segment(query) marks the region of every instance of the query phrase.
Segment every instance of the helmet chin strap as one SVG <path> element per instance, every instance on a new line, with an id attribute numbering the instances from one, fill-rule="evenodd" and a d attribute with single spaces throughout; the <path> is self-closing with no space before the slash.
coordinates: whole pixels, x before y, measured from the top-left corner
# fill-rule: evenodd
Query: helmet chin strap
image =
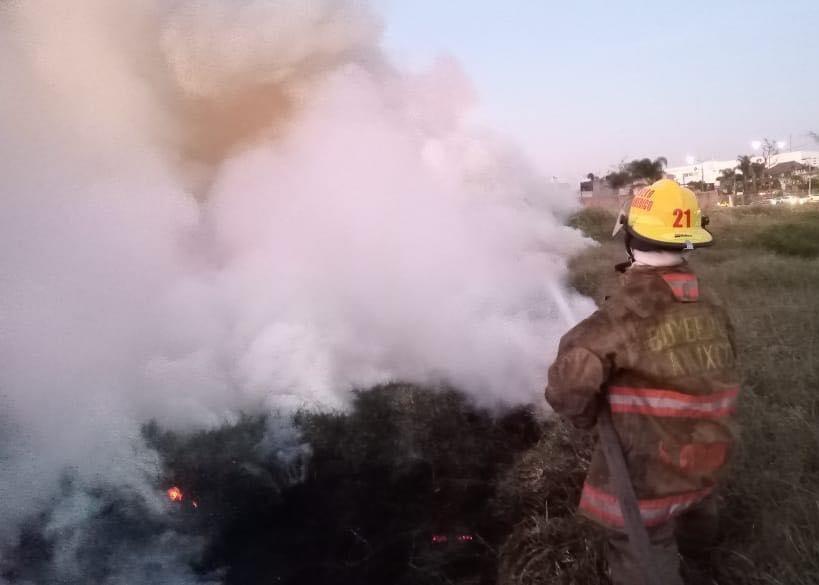
<path id="1" fill-rule="evenodd" d="M 615 265 L 615 270 L 619 272 L 624 272 L 634 264 L 635 260 L 633 252 L 631 247 L 632 237 L 633 237 L 627 230 L 624 235 L 624 240 L 625 248 L 627 255 L 627 259 L 625 262 L 619 263 Z"/>

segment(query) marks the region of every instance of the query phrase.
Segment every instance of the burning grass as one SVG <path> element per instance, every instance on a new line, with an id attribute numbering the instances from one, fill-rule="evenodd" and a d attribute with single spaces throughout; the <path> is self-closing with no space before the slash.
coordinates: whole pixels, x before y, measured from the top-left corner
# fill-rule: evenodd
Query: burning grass
<path id="1" fill-rule="evenodd" d="M 180 505 L 187 531 L 204 536 L 208 544 L 196 568 L 203 578 L 217 574 L 228 584 L 265 582 L 296 583 L 495 583 L 498 570 L 498 553 L 517 520 L 546 505 L 542 488 L 548 484 L 554 488 L 549 506 L 565 514 L 580 480 L 574 449 L 559 457 L 547 451 L 555 444 L 544 437 L 570 432 L 557 422 L 542 427 L 526 409 L 516 409 L 493 414 L 472 405 L 462 394 L 450 389 L 432 389 L 402 384 L 392 384 L 357 393 L 349 412 L 301 412 L 294 420 L 301 445 L 291 442 L 290 453 L 283 453 L 281 440 L 270 440 L 271 430 L 282 426 L 275 418 L 248 417 L 219 429 L 184 436 L 163 431 L 153 424 L 145 428 L 145 438 L 162 456 L 165 471 L 160 484 L 178 486 L 187 501 L 197 501 L 196 514 Z M 572 469 L 575 476 L 571 486 L 551 481 L 562 474 L 544 473 L 543 461 L 553 468 Z M 521 473 L 530 474 L 524 490 L 516 479 Z M 303 445 L 309 445 L 310 457 L 305 456 Z"/>
<path id="2" fill-rule="evenodd" d="M 167 502 L 164 512 L 153 509 L 137 494 L 122 494 L 108 487 L 90 492 L 66 482 L 66 495 L 92 510 L 76 527 L 71 558 L 84 559 L 63 582 L 80 582 L 83 575 L 92 575 L 98 583 L 133 582 L 134 575 L 121 559 L 147 554 L 170 566 L 177 562 L 186 575 L 174 583 L 412 584 L 445 584 L 540 583 L 602 583 L 596 532 L 572 517 L 592 445 L 590 436 L 555 420 L 539 423 L 528 408 L 491 412 L 477 407 L 454 389 L 392 384 L 356 393 L 350 409 L 344 412 L 301 412 L 293 420 L 271 416 L 249 416 L 211 430 L 179 435 L 149 423 L 143 430 L 144 440 L 159 453 L 162 465 L 154 487 Z M 59 534 L 54 533 L 54 520 L 65 513 L 56 508 L 30 520 L 23 539 L 0 561 L 0 576 L 11 583 L 54 582 L 61 578 Z M 139 582 L 158 583 L 156 575 L 138 573 Z"/>
<path id="3" fill-rule="evenodd" d="M 295 445 L 296 456 L 282 454 L 281 441 L 270 443 L 270 431 L 282 422 L 266 417 L 249 417 L 218 429 L 186 435 L 164 432 L 154 424 L 144 427 L 145 438 L 162 456 L 165 472 L 159 484 L 172 487 L 184 532 L 200 535 L 208 543 L 195 568 L 203 579 L 218 575 L 227 584 L 270 581 L 283 583 L 530 584 L 605 583 L 598 531 L 573 516 L 591 451 L 592 437 L 555 419 L 539 423 L 530 411 L 522 408 L 492 413 L 474 406 L 463 394 L 449 388 L 425 388 L 404 384 L 390 384 L 357 393 L 349 412 L 301 412 L 294 421 L 303 445 L 310 445 L 309 458 Z M 189 502 L 199 502 L 194 512 Z"/>

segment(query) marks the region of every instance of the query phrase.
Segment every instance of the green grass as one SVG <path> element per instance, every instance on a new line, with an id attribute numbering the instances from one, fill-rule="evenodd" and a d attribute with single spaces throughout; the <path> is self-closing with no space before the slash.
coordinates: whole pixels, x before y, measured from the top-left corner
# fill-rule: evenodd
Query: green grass
<path id="1" fill-rule="evenodd" d="M 690 261 L 704 284 L 722 297 L 736 327 L 743 380 L 743 393 L 739 416 L 743 431 L 733 474 L 723 491 L 724 502 L 722 536 L 718 559 L 720 584 L 781 584 L 798 585 L 819 583 L 819 356 L 819 212 L 811 209 L 744 208 L 714 211 L 711 225 L 716 241 L 715 247 L 693 253 Z M 622 240 L 607 241 L 571 260 L 571 284 L 599 301 L 612 274 L 611 265 L 623 257 Z M 573 223 L 590 226 L 590 234 L 600 234 L 610 218 L 582 211 Z"/>
<path id="2" fill-rule="evenodd" d="M 764 248 L 779 254 L 809 258 L 819 257 L 819 219 L 814 223 L 789 223 L 778 226 L 773 226 L 763 231 L 759 236 L 759 244 Z"/>
<path id="3" fill-rule="evenodd" d="M 568 222 L 569 226 L 580 230 L 590 237 L 600 242 L 610 239 L 615 223 L 616 215 L 602 208 L 589 208 L 580 213 L 576 214 L 571 217 Z"/>

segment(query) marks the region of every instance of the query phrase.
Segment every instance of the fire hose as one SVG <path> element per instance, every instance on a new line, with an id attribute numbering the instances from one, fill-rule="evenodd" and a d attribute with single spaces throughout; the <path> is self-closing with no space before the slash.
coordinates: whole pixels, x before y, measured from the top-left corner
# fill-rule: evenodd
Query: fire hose
<path id="1" fill-rule="evenodd" d="M 600 444 L 608 465 L 609 471 L 613 480 L 624 520 L 624 525 L 628 540 L 638 560 L 645 585 L 662 585 L 647 531 L 642 519 L 637 498 L 630 477 L 618 435 L 614 427 L 608 402 L 604 399 L 598 413 L 597 422 Z"/>
<path id="2" fill-rule="evenodd" d="M 604 454 L 615 489 L 624 521 L 624 526 L 628 541 L 639 563 L 644 585 L 662 585 L 658 568 L 651 546 L 647 530 L 643 522 L 637 498 L 633 487 L 620 440 L 614 425 L 608 400 L 604 398 L 601 402 L 597 418 L 597 426 L 601 448 Z M 557 306 L 571 328 L 577 323 L 567 302 L 556 285 L 552 285 L 551 290 Z"/>

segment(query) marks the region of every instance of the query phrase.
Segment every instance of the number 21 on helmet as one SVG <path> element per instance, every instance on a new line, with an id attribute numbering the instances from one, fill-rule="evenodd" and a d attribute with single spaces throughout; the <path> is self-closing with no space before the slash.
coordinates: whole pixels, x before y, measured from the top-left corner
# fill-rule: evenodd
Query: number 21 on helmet
<path id="1" fill-rule="evenodd" d="M 632 237 L 640 239 L 664 249 L 690 249 L 707 246 L 713 243 L 713 235 L 704 228 L 708 225 L 708 218 L 703 216 L 696 195 L 690 190 L 669 179 L 662 179 L 640 190 L 632 199 L 627 209 L 621 210 L 612 235 L 616 235 L 623 226 Z"/>

